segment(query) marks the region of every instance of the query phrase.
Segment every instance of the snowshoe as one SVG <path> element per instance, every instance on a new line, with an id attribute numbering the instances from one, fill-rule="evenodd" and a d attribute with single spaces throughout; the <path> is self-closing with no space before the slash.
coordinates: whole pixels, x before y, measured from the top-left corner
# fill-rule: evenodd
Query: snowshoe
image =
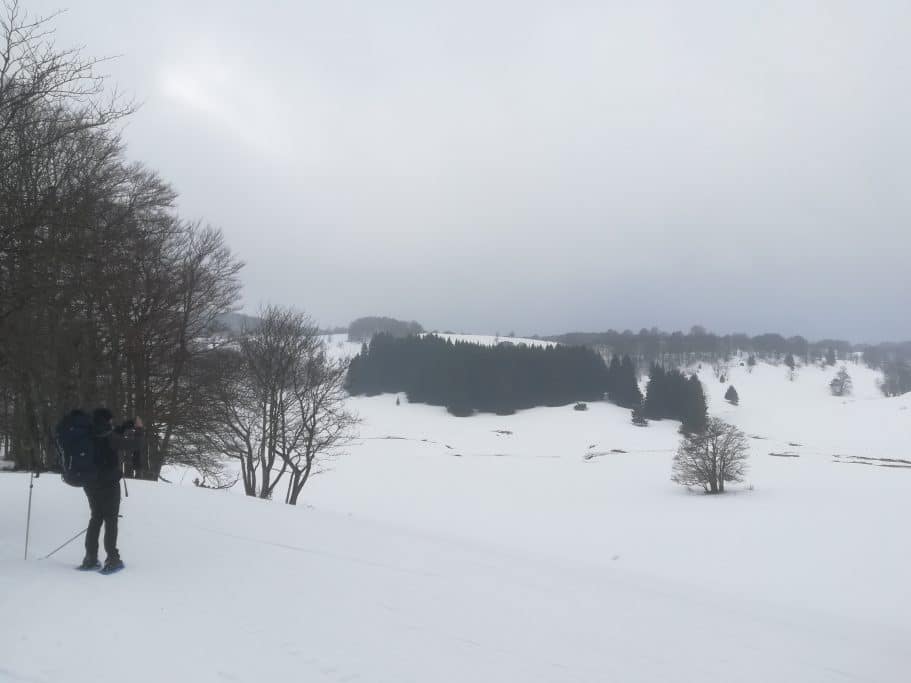
<path id="1" fill-rule="evenodd" d="M 97 559 L 85 558 L 81 564 L 75 568 L 80 571 L 86 571 L 97 570 L 101 568 L 101 565 Z"/>
<path id="2" fill-rule="evenodd" d="M 100 573 L 106 575 L 115 573 L 125 568 L 124 562 L 118 558 L 114 559 L 110 559 L 105 562 L 104 567 L 100 571 Z"/>

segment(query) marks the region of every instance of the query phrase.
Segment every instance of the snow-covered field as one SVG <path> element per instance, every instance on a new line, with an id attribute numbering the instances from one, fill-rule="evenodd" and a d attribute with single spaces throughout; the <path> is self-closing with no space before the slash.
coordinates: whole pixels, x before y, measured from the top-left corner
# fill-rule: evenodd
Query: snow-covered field
<path id="1" fill-rule="evenodd" d="M 21 559 L 28 485 L 24 475 L 0 474 L 0 680 L 31 681 L 195 680 L 410 681 L 906 681 L 911 667 L 911 550 L 906 529 L 911 513 L 911 395 L 886 400 L 876 390 L 877 373 L 849 363 L 856 393 L 845 400 L 828 395 L 834 369 L 800 368 L 792 382 L 783 366 L 758 365 L 752 372 L 734 363 L 724 385 L 704 366 L 701 372 L 713 413 L 735 422 L 753 437 L 749 480 L 721 498 L 691 493 L 669 482 L 677 425 L 668 421 L 634 428 L 626 410 L 598 402 L 582 413 L 566 407 L 458 419 L 439 408 L 395 402 L 394 395 L 351 399 L 363 420 L 359 442 L 307 487 L 306 506 L 297 509 L 228 493 L 132 481 L 123 509 L 121 549 L 129 569 L 110 578 L 71 571 L 82 555 L 75 543 L 49 560 L 37 560 L 85 524 L 86 506 L 82 493 L 45 476 L 35 484 L 31 561 Z M 740 393 L 740 406 L 730 406 L 721 398 L 731 382 Z M 106 629 L 105 655 L 87 657 L 99 647 L 95 628 Z"/>

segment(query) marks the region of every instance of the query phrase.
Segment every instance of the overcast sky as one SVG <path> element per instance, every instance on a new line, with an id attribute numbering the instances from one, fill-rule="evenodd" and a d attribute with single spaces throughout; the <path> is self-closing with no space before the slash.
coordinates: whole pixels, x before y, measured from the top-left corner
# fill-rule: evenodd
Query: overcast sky
<path id="1" fill-rule="evenodd" d="M 429 328 L 522 334 L 649 327 L 794 334 L 867 340 L 911 338 L 911 2 L 720 1 L 716 2 L 344 1 L 237 2 L 73 0 L 57 23 L 59 44 L 83 43 L 89 55 L 121 54 L 109 68 L 116 82 L 145 103 L 124 131 L 130 156 L 156 169 L 181 192 L 180 212 L 222 227 L 232 248 L 244 259 L 245 310 L 267 302 L 295 305 L 329 326 L 371 313 L 417 320 Z M 24 3 L 41 14 L 68 5 L 38 0 Z"/>

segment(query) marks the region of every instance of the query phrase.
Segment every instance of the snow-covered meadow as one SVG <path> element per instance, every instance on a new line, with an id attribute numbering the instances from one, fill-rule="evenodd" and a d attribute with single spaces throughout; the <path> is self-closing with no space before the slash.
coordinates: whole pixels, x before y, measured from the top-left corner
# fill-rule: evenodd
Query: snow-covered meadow
<path id="1" fill-rule="evenodd" d="M 707 365 L 700 370 L 712 414 L 723 416 L 753 437 L 748 480 L 718 498 L 687 491 L 670 482 L 671 457 L 680 437 L 672 421 L 634 427 L 627 411 L 606 403 L 529 410 L 510 416 L 450 417 L 443 408 L 409 404 L 391 395 L 350 399 L 362 419 L 359 440 L 308 485 L 301 508 L 247 499 L 240 494 L 132 481 L 124 508 L 121 548 L 129 570 L 114 577 L 87 576 L 69 570 L 82 557 L 76 543 L 49 560 L 35 560 L 79 529 L 87 512 L 83 495 L 46 476 L 35 487 L 31 561 L 21 561 L 28 477 L 0 474 L 0 614 L 17 616 L 0 620 L 0 680 L 51 681 L 267 680 L 279 677 L 310 681 L 905 681 L 911 666 L 911 551 L 906 526 L 911 514 L 911 396 L 884 399 L 876 389 L 877 373 L 849 362 L 855 395 L 836 399 L 827 390 L 834 368 L 801 367 L 791 382 L 786 367 L 761 363 L 752 370 L 733 362 L 723 385 Z M 96 641 L 89 624 L 109 633 L 110 655 L 95 667 L 73 666 Z M 731 406 L 721 398 L 730 383 L 740 392 L 740 406 Z M 333 339 L 337 353 L 350 353 L 358 347 Z"/>

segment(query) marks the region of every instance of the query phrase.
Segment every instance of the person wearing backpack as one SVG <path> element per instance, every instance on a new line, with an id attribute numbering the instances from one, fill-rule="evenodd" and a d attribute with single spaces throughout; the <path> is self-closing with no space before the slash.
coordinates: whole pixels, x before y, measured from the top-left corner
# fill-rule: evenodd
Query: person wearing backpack
<path id="1" fill-rule="evenodd" d="M 105 530 L 104 543 L 106 558 L 102 573 L 111 573 L 124 567 L 117 546 L 118 522 L 120 502 L 121 452 L 141 451 L 144 441 L 143 425 L 140 418 L 134 418 L 132 429 L 123 429 L 121 434 L 114 429 L 112 412 L 105 408 L 96 408 L 90 418 L 79 410 L 73 411 L 62 420 L 57 429 L 57 437 L 60 448 L 64 482 L 82 487 L 88 499 L 90 510 L 90 520 L 86 532 L 84 560 L 78 569 L 86 571 L 101 568 L 98 558 L 99 538 L 102 524 Z"/>

